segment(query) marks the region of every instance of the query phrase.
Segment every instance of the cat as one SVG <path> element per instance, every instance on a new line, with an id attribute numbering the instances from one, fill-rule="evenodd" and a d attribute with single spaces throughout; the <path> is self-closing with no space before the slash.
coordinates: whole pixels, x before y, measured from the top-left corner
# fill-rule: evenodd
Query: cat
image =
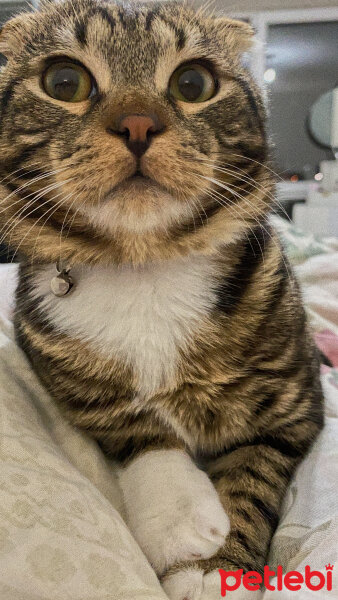
<path id="1" fill-rule="evenodd" d="M 125 502 L 125 518 L 133 534 L 156 571 L 170 600 L 211 600 L 214 585 L 220 589 L 218 569 L 262 572 L 287 486 L 294 471 L 315 440 L 324 422 L 317 353 L 309 332 L 298 286 L 269 218 L 273 201 L 274 177 L 270 169 L 264 106 L 259 89 L 242 61 L 253 40 L 251 27 L 246 23 L 207 14 L 175 2 L 124 3 L 94 0 L 64 0 L 44 3 L 35 12 L 18 15 L 4 25 L 0 37 L 0 51 L 8 58 L 0 76 L 1 238 L 20 260 L 15 319 L 16 336 L 34 369 L 71 423 L 95 438 L 105 453 L 121 462 L 119 479 Z"/>

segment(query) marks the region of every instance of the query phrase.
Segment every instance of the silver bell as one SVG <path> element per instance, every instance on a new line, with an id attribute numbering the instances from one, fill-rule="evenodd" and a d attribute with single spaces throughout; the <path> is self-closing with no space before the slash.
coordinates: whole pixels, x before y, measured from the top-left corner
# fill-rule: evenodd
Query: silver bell
<path id="1" fill-rule="evenodd" d="M 72 278 L 63 270 L 62 272 L 52 278 L 50 284 L 51 290 L 54 295 L 58 297 L 65 296 L 71 289 L 73 285 Z"/>

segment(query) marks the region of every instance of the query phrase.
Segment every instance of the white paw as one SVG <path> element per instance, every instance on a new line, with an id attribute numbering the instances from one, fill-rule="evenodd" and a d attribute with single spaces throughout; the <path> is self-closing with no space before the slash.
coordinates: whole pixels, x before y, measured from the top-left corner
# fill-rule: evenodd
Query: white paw
<path id="1" fill-rule="evenodd" d="M 164 580 L 162 586 L 166 594 L 170 600 L 201 600 L 203 589 L 203 571 L 199 571 L 196 569 L 189 569 L 191 568 L 175 573 Z"/>
<path id="2" fill-rule="evenodd" d="M 177 450 L 161 450 L 148 452 L 138 458 L 120 473 L 120 482 L 124 497 L 128 525 L 140 546 L 159 575 L 171 565 L 177 562 L 212 557 L 223 544 L 230 527 L 229 520 L 222 506 L 215 488 L 205 473 L 197 468 L 185 452 Z"/>
<path id="3" fill-rule="evenodd" d="M 235 587 L 239 584 L 237 589 L 230 589 L 226 590 L 225 596 L 221 596 L 221 576 L 217 570 L 207 574 L 203 578 L 203 588 L 201 596 L 199 600 L 220 600 L 225 597 L 228 600 L 260 600 L 263 596 L 263 592 L 260 590 L 250 590 L 246 589 L 241 581 L 236 579 L 233 577 L 228 577 L 227 580 L 230 588 Z"/>
<path id="4" fill-rule="evenodd" d="M 221 589 L 221 579 L 218 571 L 214 571 L 206 575 L 201 571 L 189 568 L 189 569 L 178 571 L 164 580 L 163 585 L 163 589 L 170 600 L 222 600 Z M 226 591 L 225 598 L 229 600 L 260 600 L 262 597 L 262 590 L 253 591 L 245 589 L 241 582 L 237 589 L 230 591 Z M 234 583 L 229 579 L 229 584 Z"/>

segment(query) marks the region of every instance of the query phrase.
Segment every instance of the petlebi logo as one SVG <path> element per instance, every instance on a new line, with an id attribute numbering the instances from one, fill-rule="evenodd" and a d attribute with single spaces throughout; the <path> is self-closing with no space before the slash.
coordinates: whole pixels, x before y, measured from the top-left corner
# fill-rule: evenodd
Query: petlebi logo
<path id="1" fill-rule="evenodd" d="M 271 570 L 269 566 L 265 565 L 263 575 L 255 571 L 246 572 L 243 576 L 243 568 L 236 571 L 227 571 L 219 569 L 221 580 L 221 596 L 225 597 L 228 593 L 236 590 L 241 586 L 250 591 L 258 591 L 262 585 L 269 591 L 282 591 L 284 588 L 291 591 L 297 591 L 306 588 L 312 591 L 319 591 L 324 588 L 330 592 L 332 589 L 332 573 L 334 566 L 329 563 L 325 566 L 326 570 L 326 577 L 323 572 L 315 570 L 311 570 L 310 566 L 306 565 L 304 574 L 297 571 L 291 571 L 284 573 L 282 566 L 278 566 L 276 571 Z M 276 585 L 272 585 L 269 580 L 273 577 L 276 577 Z"/>

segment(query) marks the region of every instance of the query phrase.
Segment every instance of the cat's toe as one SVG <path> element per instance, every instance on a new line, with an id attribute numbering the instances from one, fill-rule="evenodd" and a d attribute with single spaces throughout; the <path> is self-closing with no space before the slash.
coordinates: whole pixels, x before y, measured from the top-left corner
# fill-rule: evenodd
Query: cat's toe
<path id="1" fill-rule="evenodd" d="M 223 544 L 230 529 L 230 523 L 214 487 L 206 474 L 198 469 L 182 451 L 153 451 L 135 460 L 121 475 L 120 482 L 124 493 L 128 524 L 134 536 L 157 573 L 161 574 L 173 564 L 194 560 L 207 559 L 214 555 Z"/>
<path id="2" fill-rule="evenodd" d="M 175 515 L 177 522 L 176 526 L 172 529 L 172 545 L 177 560 L 206 559 L 214 555 L 217 551 L 225 542 L 225 538 L 229 532 L 230 526 L 229 520 L 222 507 L 214 491 L 211 487 L 202 492 L 199 497 L 192 500 L 191 498 L 187 499 L 189 508 L 180 515 Z"/>
<path id="3" fill-rule="evenodd" d="M 187 568 L 179 571 L 168 576 L 162 583 L 163 589 L 170 600 L 221 600 L 221 579 L 218 570 L 212 572 L 204 575 L 202 571 L 194 568 Z M 247 590 L 241 583 L 236 590 L 230 588 L 226 592 L 226 597 L 230 600 L 262 600 L 262 590 Z"/>
<path id="4" fill-rule="evenodd" d="M 187 568 L 189 569 L 179 571 L 170 575 L 164 580 L 162 585 L 165 592 L 170 600 L 201 600 L 201 598 L 203 587 L 203 571 L 192 568 Z"/>
<path id="5" fill-rule="evenodd" d="M 221 600 L 221 579 L 218 569 L 203 576 L 203 582 L 202 591 L 199 600 Z M 262 590 L 247 590 L 241 582 L 237 589 L 228 589 L 226 592 L 226 598 L 229 600 L 260 600 L 262 597 Z M 235 579 L 228 578 L 230 586 L 236 583 Z"/>

